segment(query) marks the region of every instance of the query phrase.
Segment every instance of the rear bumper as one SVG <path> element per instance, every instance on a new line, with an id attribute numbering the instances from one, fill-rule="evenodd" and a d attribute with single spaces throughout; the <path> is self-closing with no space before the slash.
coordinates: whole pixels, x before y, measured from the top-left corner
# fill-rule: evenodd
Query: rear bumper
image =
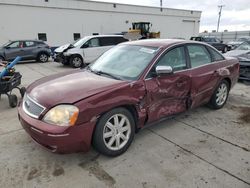
<path id="1" fill-rule="evenodd" d="M 22 109 L 19 105 L 18 110 L 18 116 L 21 124 L 24 129 L 31 137 L 35 142 L 44 147 L 52 152 L 59 153 L 88 152 L 91 146 L 92 135 L 95 123 L 96 122 L 90 122 L 70 127 L 62 127 L 48 124 L 40 120 L 35 119 L 27 115 Z"/>

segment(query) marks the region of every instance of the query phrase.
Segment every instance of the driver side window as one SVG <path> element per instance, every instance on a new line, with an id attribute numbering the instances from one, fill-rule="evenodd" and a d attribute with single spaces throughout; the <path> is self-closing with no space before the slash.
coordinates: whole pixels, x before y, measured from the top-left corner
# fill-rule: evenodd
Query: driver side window
<path id="1" fill-rule="evenodd" d="M 171 50 L 162 56 L 160 60 L 158 62 L 156 66 L 171 66 L 173 70 L 173 71 L 177 71 L 186 69 L 187 68 L 186 64 L 185 53 L 184 47 L 178 47 Z"/>
<path id="2" fill-rule="evenodd" d="M 91 39 L 84 44 L 88 45 L 90 47 L 99 47 L 100 46 L 99 41 L 99 39 L 98 38 L 95 38 Z"/>
<path id="3" fill-rule="evenodd" d="M 19 48 L 20 46 L 20 42 L 16 41 L 18 42 L 14 42 L 7 46 L 10 48 Z"/>

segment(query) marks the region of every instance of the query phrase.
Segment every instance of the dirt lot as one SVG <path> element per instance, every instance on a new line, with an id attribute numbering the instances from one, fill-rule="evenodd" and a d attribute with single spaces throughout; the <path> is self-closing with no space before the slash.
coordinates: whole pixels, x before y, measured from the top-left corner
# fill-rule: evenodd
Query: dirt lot
<path id="1" fill-rule="evenodd" d="M 110 158 L 100 155 L 93 150 L 86 154 L 81 153 L 64 155 L 50 153 L 34 143 L 22 128 L 17 118 L 17 110 L 8 108 L 7 98 L 3 95 L 0 104 L 0 187 L 42 187 L 73 187 L 140 187 L 144 188 L 155 187 L 211 187 L 225 188 L 232 187 L 241 188 L 250 187 L 250 87 L 242 84 L 237 84 L 231 92 L 228 102 L 223 109 L 214 111 L 206 107 L 201 107 L 183 114 L 174 118 L 157 124 L 140 131 L 129 149 L 125 154 L 115 158 Z M 35 80 L 44 76 L 72 69 L 51 62 L 46 64 L 34 63 L 19 64 L 15 68 L 23 74 L 23 84 L 26 86 Z"/>

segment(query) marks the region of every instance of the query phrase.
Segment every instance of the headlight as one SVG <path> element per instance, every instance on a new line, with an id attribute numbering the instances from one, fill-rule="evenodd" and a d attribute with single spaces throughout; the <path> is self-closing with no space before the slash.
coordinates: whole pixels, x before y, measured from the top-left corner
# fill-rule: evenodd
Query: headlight
<path id="1" fill-rule="evenodd" d="M 76 106 L 70 105 L 59 105 L 55 107 L 48 111 L 43 119 L 44 122 L 57 125 L 60 126 L 74 126 L 77 119 L 78 118 L 79 110 Z"/>

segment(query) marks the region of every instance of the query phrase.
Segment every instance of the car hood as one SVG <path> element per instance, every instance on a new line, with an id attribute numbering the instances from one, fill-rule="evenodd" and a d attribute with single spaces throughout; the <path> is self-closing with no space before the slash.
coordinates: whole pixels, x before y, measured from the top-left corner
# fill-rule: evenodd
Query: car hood
<path id="1" fill-rule="evenodd" d="M 244 54 L 250 53 L 250 50 L 234 50 L 230 51 L 224 54 L 225 56 L 229 56 L 236 57 L 246 55 Z"/>
<path id="2" fill-rule="evenodd" d="M 128 83 L 125 81 L 117 80 L 102 76 L 89 72 L 86 70 L 78 70 L 76 71 L 71 71 L 66 73 L 62 73 L 42 78 L 31 84 L 27 89 L 27 94 L 34 100 L 45 107 L 48 108 L 52 107 L 58 104 L 72 104 L 79 101 L 84 99 L 95 95 L 105 91 L 119 87 Z"/>
<path id="3" fill-rule="evenodd" d="M 69 43 L 70 44 L 66 44 L 59 47 L 55 49 L 56 54 L 57 53 L 61 53 L 65 51 L 71 47 L 72 45 L 73 47 L 73 45 Z"/>
<path id="4" fill-rule="evenodd" d="M 236 41 L 232 41 L 227 43 L 229 45 L 239 45 L 243 42 Z"/>

